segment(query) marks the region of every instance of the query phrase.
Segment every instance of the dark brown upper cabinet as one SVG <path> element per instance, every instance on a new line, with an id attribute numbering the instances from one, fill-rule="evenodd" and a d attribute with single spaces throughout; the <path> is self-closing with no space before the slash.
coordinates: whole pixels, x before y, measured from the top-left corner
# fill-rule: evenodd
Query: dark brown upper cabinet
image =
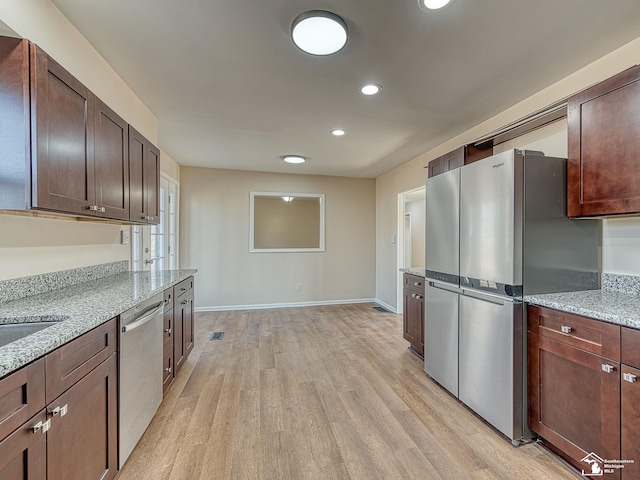
<path id="1" fill-rule="evenodd" d="M 133 222 L 159 224 L 159 201 L 160 153 L 158 149 L 133 127 L 129 125 L 129 151 L 130 173 L 130 218 Z"/>
<path id="2" fill-rule="evenodd" d="M 492 148 L 484 149 L 480 149 L 472 145 L 464 145 L 456 149 L 429 162 L 427 166 L 429 178 L 443 173 L 492 155 Z"/>
<path id="3" fill-rule="evenodd" d="M 635 66 L 589 88 L 570 98 L 568 102 L 568 217 L 640 214 L 640 66 Z"/>
<path id="4" fill-rule="evenodd" d="M 95 98 L 95 202 L 98 209 L 96 215 L 114 219 L 129 220 L 129 157 L 128 124 L 110 108 L 99 99 Z"/>
<path id="5" fill-rule="evenodd" d="M 32 153 L 31 161 L 32 167 L 32 208 L 83 214 L 87 214 L 95 203 L 94 134 L 94 97 L 88 89 L 38 47 L 31 43 L 30 50 Z"/>
<path id="6" fill-rule="evenodd" d="M 143 137 L 143 151 L 139 171 L 129 165 L 130 141 L 128 124 L 108 106 L 41 49 L 27 40 L 0 36 L 0 193 L 0 210 L 34 210 L 137 223 L 158 223 L 158 200 L 160 161 L 159 150 Z M 130 204 L 131 192 L 140 193 L 135 199 L 141 202 L 140 209 L 134 209 Z M 135 172 L 139 176 L 134 179 L 129 176 Z"/>

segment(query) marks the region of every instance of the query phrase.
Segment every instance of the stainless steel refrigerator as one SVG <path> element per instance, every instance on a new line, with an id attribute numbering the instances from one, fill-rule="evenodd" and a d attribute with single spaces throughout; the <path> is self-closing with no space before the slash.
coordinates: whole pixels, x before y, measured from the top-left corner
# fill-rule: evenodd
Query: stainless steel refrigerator
<path id="1" fill-rule="evenodd" d="M 521 296 L 526 294 L 595 289 L 598 285 L 598 226 L 595 220 L 569 220 L 566 216 L 566 159 L 545 156 L 540 152 L 511 150 L 427 179 L 426 222 L 426 276 L 428 281 L 425 294 L 425 372 L 516 444 L 531 437 L 526 424 L 526 334 L 525 314 Z"/>

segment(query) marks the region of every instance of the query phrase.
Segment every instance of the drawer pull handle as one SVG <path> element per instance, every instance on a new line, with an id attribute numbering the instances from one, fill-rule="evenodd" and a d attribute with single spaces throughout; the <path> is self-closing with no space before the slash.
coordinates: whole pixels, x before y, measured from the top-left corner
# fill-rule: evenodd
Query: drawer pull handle
<path id="1" fill-rule="evenodd" d="M 624 380 L 630 383 L 633 383 L 637 381 L 637 376 L 633 374 L 629 373 L 623 373 L 623 380 Z"/>
<path id="2" fill-rule="evenodd" d="M 615 371 L 615 367 L 611 365 L 607 364 L 602 364 L 601 367 L 602 371 L 606 373 L 612 373 Z"/>
<path id="3" fill-rule="evenodd" d="M 419 286 L 422 284 L 419 282 L 414 282 L 414 286 Z"/>
<path id="4" fill-rule="evenodd" d="M 55 407 L 50 413 L 50 415 L 54 417 L 58 416 L 62 417 L 66 415 L 68 410 L 68 404 L 64 404 L 66 405 Z"/>
<path id="5" fill-rule="evenodd" d="M 44 422 L 40 421 L 35 425 L 31 427 L 32 432 L 35 433 L 45 433 L 50 429 L 51 423 L 51 419 L 50 421 L 49 419 Z"/>
<path id="6" fill-rule="evenodd" d="M 572 331 L 572 327 L 570 326 L 562 325 L 561 328 L 561 332 L 567 334 L 571 333 Z"/>

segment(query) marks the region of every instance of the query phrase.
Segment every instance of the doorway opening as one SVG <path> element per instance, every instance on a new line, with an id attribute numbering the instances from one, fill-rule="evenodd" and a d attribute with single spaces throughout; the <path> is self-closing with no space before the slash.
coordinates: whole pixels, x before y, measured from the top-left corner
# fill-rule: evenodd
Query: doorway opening
<path id="1" fill-rule="evenodd" d="M 425 186 L 398 194 L 398 205 L 397 264 L 398 268 L 397 277 L 397 292 L 396 313 L 401 314 L 403 309 L 403 273 L 398 269 L 407 268 L 425 270 L 425 238 L 426 200 L 426 186 Z"/>

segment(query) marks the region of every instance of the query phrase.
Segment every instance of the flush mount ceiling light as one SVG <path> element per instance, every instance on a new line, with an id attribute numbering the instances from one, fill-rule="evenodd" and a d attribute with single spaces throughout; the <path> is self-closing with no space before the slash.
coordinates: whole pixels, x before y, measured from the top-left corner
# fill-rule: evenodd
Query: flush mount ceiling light
<path id="1" fill-rule="evenodd" d="M 296 155 L 286 155 L 282 157 L 284 161 L 284 162 L 292 164 L 300 164 L 306 162 L 306 158 L 302 156 Z"/>
<path id="2" fill-rule="evenodd" d="M 312 55 L 323 56 L 330 55 L 339 51 L 345 46 L 348 36 L 348 28 L 346 22 L 339 16 L 331 12 L 320 10 L 312 10 L 301 14 L 294 20 L 291 29 L 291 34 L 294 44 L 303 51 Z"/>
<path id="3" fill-rule="evenodd" d="M 370 96 L 371 95 L 375 95 L 379 93 L 382 89 L 381 85 L 375 84 L 367 84 L 362 86 L 361 85 L 360 91 L 362 94 Z"/>
<path id="4" fill-rule="evenodd" d="M 419 4 L 420 6 L 430 10 L 437 10 L 442 8 L 449 4 L 452 0 L 419 0 Z"/>
<path id="5" fill-rule="evenodd" d="M 343 129 L 333 129 L 329 132 L 333 135 L 336 136 L 342 136 L 346 134 L 346 131 Z"/>
<path id="6" fill-rule="evenodd" d="M 282 200 L 288 203 L 291 203 L 293 201 L 294 197 L 292 196 L 281 196 Z"/>

